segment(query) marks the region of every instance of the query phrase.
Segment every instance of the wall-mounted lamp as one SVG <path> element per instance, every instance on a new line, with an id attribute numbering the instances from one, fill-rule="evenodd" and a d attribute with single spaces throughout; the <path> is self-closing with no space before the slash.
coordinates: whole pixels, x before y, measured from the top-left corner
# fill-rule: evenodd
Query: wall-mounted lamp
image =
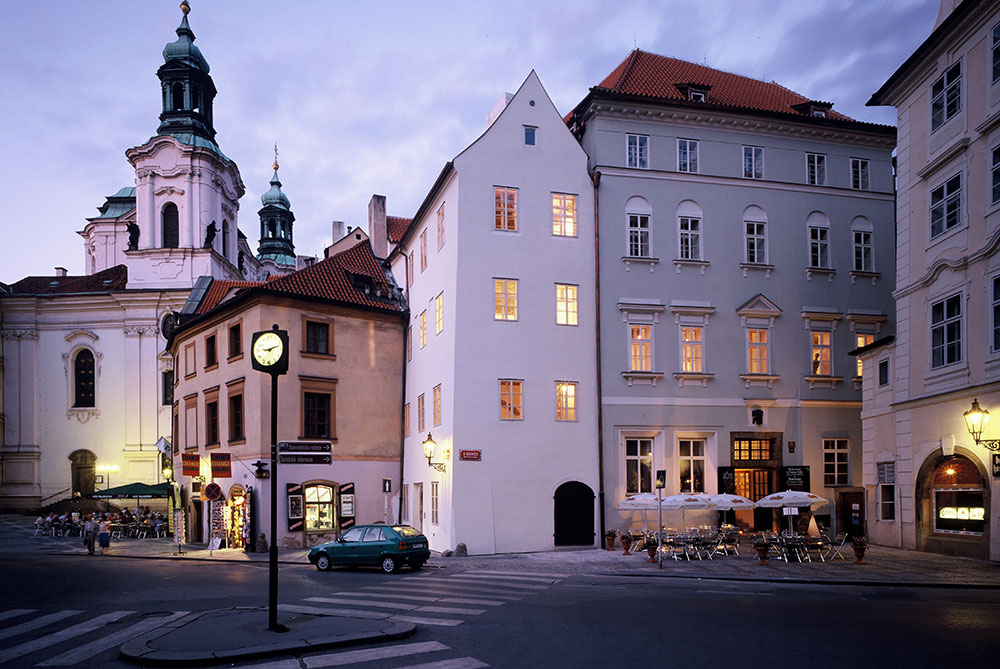
<path id="1" fill-rule="evenodd" d="M 446 471 L 446 467 L 445 463 L 436 463 L 432 462 L 437 444 L 432 438 L 431 433 L 428 433 L 427 438 L 422 442 L 423 452 L 428 461 L 428 465 L 437 471 L 443 473 Z"/>
<path id="2" fill-rule="evenodd" d="M 1000 451 L 1000 439 L 980 439 L 984 426 L 989 422 L 989 413 L 986 409 L 982 409 L 978 403 L 978 399 L 974 399 L 971 408 L 963 414 L 968 431 L 973 438 L 976 444 L 984 447 L 992 451 Z"/>

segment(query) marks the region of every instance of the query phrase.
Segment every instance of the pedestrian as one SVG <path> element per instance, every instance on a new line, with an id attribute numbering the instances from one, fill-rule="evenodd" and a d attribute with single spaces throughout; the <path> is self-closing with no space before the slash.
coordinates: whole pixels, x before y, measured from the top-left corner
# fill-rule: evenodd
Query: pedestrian
<path id="1" fill-rule="evenodd" d="M 110 524 L 106 515 L 99 523 L 98 532 L 98 539 L 101 550 L 101 555 L 105 555 L 110 544 Z"/>
<path id="2" fill-rule="evenodd" d="M 93 514 L 88 514 L 84 527 L 84 545 L 87 547 L 89 555 L 94 555 L 95 547 L 95 539 L 99 529 L 99 523 L 94 519 Z"/>

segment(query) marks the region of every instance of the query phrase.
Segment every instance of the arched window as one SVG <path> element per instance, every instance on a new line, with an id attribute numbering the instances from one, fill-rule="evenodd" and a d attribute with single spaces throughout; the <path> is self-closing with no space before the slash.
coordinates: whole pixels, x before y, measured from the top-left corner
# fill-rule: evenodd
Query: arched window
<path id="1" fill-rule="evenodd" d="M 752 205 L 745 209 L 743 216 L 745 240 L 745 262 L 749 264 L 768 264 L 767 241 L 767 216 L 762 208 Z"/>
<path id="2" fill-rule="evenodd" d="M 192 86 L 192 111 L 200 112 L 201 105 L 201 101 L 200 88 L 197 86 Z"/>
<path id="3" fill-rule="evenodd" d="M 641 197 L 635 196 L 630 198 L 626 203 L 627 231 L 628 235 L 626 256 L 636 258 L 651 258 L 651 232 L 650 223 L 652 210 L 647 200 Z"/>
<path id="4" fill-rule="evenodd" d="M 267 236 L 271 238 L 276 237 L 276 224 L 274 219 L 269 219 L 267 223 Z"/>
<path id="5" fill-rule="evenodd" d="M 179 234 L 178 211 L 176 205 L 172 203 L 167 203 L 162 210 L 162 244 L 163 248 L 179 248 Z"/>
<path id="6" fill-rule="evenodd" d="M 230 227 L 228 221 L 224 221 L 222 230 L 223 234 L 222 254 L 225 258 L 229 259 L 230 233 Z"/>
<path id="7" fill-rule="evenodd" d="M 697 261 L 702 260 L 702 209 L 696 202 L 689 200 L 684 200 L 679 205 L 677 210 L 679 259 Z"/>
<path id="8" fill-rule="evenodd" d="M 81 349 L 75 356 L 73 365 L 74 373 L 73 377 L 74 389 L 74 408 L 95 408 L 95 361 L 93 353 L 88 349 Z"/>
<path id="9" fill-rule="evenodd" d="M 331 531 L 335 528 L 334 503 L 334 489 L 331 485 L 319 484 L 313 484 L 304 486 L 305 504 L 305 531 Z"/>
<path id="10" fill-rule="evenodd" d="M 956 455 L 938 464 L 933 474 L 933 531 L 937 533 L 982 535 L 985 529 L 985 507 L 983 478 L 975 464 L 967 458 Z"/>
<path id="11" fill-rule="evenodd" d="M 172 111 L 180 111 L 184 109 L 184 86 L 179 82 L 172 85 Z"/>
<path id="12" fill-rule="evenodd" d="M 809 268 L 815 268 L 832 269 L 830 250 L 830 221 L 826 215 L 818 211 L 814 211 L 809 214 L 806 221 L 809 241 Z"/>
<path id="13" fill-rule="evenodd" d="M 869 220 L 862 216 L 854 217 L 852 222 L 853 260 L 853 272 L 875 273 L 874 260 L 873 226 Z"/>

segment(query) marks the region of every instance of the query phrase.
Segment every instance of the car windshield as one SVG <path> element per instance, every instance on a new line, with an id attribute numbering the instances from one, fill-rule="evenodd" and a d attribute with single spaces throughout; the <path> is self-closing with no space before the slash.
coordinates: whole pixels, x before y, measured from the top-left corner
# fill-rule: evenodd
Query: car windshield
<path id="1" fill-rule="evenodd" d="M 395 525 L 391 528 L 401 536 L 405 538 L 420 536 L 421 532 L 414 528 L 410 526 Z"/>

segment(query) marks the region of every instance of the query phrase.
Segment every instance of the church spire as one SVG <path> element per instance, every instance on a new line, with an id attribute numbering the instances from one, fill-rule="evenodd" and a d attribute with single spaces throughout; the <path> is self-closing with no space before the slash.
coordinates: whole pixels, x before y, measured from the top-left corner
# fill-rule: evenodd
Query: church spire
<path id="1" fill-rule="evenodd" d="M 163 51 L 164 64 L 158 69 L 157 74 L 161 82 L 162 96 L 162 110 L 157 134 L 171 135 L 186 143 L 194 144 L 197 136 L 214 143 L 215 133 L 212 117 L 212 105 L 217 92 L 209 72 L 209 65 L 198 47 L 194 44 L 195 36 L 188 22 L 190 7 L 187 0 L 183 0 L 180 6 L 183 16 L 180 24 L 176 30 L 177 40 L 166 45 Z"/>
<path id="2" fill-rule="evenodd" d="M 293 224 L 295 217 L 291 210 L 289 198 L 280 190 L 282 185 L 278 175 L 279 166 L 277 160 L 278 152 L 276 143 L 274 149 L 273 175 L 269 183 L 271 188 L 261 196 L 263 206 L 258 213 L 260 217 L 260 237 L 258 251 L 258 258 L 263 261 L 269 259 L 281 266 L 295 267 L 295 254 L 293 240 Z"/>

